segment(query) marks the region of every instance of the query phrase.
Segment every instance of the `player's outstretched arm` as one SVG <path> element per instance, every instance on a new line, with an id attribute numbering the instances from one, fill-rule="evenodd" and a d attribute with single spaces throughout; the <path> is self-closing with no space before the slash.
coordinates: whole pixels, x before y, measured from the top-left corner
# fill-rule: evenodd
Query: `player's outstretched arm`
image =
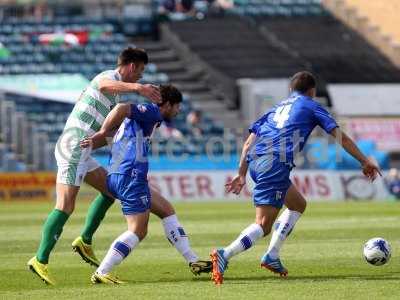
<path id="1" fill-rule="evenodd" d="M 378 166 L 364 155 L 357 146 L 351 138 L 344 132 L 340 128 L 336 128 L 332 130 L 331 134 L 342 147 L 351 155 L 360 162 L 364 175 L 368 177 L 371 181 L 375 180 L 378 174 L 382 176 L 381 172 Z"/>
<path id="2" fill-rule="evenodd" d="M 134 92 L 139 94 L 155 103 L 161 103 L 161 95 L 158 87 L 150 84 L 146 84 L 132 83 L 119 81 L 108 79 L 101 79 L 99 82 L 99 88 L 100 92 L 107 94 L 113 94 L 130 93 Z"/>
<path id="3" fill-rule="evenodd" d="M 82 148 L 92 147 L 92 149 L 96 149 L 106 145 L 108 137 L 112 137 L 116 129 L 121 125 L 125 118 L 129 117 L 131 114 L 131 104 L 117 104 L 111 111 L 106 118 L 100 130 L 92 136 L 82 140 L 80 144 Z"/>
<path id="4" fill-rule="evenodd" d="M 241 191 L 246 182 L 246 176 L 248 168 L 247 157 L 247 155 L 257 136 L 253 133 L 251 133 L 247 139 L 243 146 L 242 152 L 239 165 L 238 175 L 235 176 L 232 180 L 225 185 L 227 193 L 231 192 L 235 194 L 239 194 Z"/>

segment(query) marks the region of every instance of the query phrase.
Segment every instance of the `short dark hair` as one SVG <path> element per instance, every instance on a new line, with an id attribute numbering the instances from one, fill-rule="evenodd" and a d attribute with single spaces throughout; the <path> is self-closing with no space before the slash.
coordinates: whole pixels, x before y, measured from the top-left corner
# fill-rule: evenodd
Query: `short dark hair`
<path id="1" fill-rule="evenodd" d="M 168 102 L 172 105 L 177 103 L 181 103 L 183 99 L 182 94 L 176 87 L 170 84 L 166 85 L 162 85 L 160 86 L 160 90 L 162 101 L 160 105 L 160 106 Z"/>
<path id="2" fill-rule="evenodd" d="M 118 66 L 125 65 L 132 63 L 143 63 L 146 65 L 148 62 L 148 56 L 145 50 L 143 49 L 131 47 L 127 47 L 119 54 L 118 59 Z"/>
<path id="3" fill-rule="evenodd" d="M 293 91 L 297 91 L 303 94 L 307 92 L 309 90 L 316 87 L 316 80 L 313 74 L 307 71 L 302 71 L 297 73 L 291 78 L 290 85 L 290 89 Z"/>

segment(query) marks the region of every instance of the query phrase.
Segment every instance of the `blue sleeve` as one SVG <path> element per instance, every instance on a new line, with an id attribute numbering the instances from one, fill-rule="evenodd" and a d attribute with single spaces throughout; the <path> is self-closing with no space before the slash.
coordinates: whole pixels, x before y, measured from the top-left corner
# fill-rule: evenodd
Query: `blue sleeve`
<path id="1" fill-rule="evenodd" d="M 264 115 L 256 121 L 250 126 L 248 130 L 249 130 L 249 134 L 250 133 L 258 134 L 257 133 L 260 127 L 264 122 L 267 116 L 268 115 Z"/>
<path id="2" fill-rule="evenodd" d="M 323 128 L 325 132 L 329 133 L 334 129 L 338 127 L 339 127 L 336 121 L 324 107 L 318 103 L 315 108 L 314 111 L 314 116 L 316 120 L 316 123 L 322 128 Z"/>
<path id="3" fill-rule="evenodd" d="M 146 103 L 145 103 L 143 104 L 131 104 L 131 114 L 129 118 L 140 122 L 154 122 L 160 120 L 159 113 L 154 105 Z"/>

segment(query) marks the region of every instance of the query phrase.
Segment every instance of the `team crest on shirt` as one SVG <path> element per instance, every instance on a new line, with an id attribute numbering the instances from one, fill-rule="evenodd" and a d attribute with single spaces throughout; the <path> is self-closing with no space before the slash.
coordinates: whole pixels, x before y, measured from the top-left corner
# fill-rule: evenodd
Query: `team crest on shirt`
<path id="1" fill-rule="evenodd" d="M 139 104 L 138 106 L 137 104 L 137 109 L 141 112 L 143 113 L 147 111 L 147 110 L 146 106 L 145 106 L 141 104 Z"/>

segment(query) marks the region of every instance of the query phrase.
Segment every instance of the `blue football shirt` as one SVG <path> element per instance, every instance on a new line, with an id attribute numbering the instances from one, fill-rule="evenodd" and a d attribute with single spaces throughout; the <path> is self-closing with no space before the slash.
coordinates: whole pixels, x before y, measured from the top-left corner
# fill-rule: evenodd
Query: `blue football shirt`
<path id="1" fill-rule="evenodd" d="M 338 126 L 335 120 L 323 106 L 309 97 L 296 92 L 294 92 L 285 100 L 276 105 L 264 115 L 250 126 L 249 131 L 257 136 L 256 140 L 252 148 L 249 152 L 248 161 L 250 161 L 257 157 L 265 155 L 271 155 L 275 160 L 279 158 L 280 161 L 294 165 L 293 161 L 295 154 L 301 151 L 313 129 L 317 126 L 321 127 L 328 133 Z"/>
<path id="2" fill-rule="evenodd" d="M 147 181 L 148 165 L 148 155 L 150 148 L 150 143 L 153 132 L 160 124 L 163 120 L 157 105 L 145 103 L 147 104 L 131 104 L 131 116 L 125 119 L 121 125 L 114 138 L 111 150 L 108 169 L 108 174 L 122 174 L 132 176 L 137 181 Z"/>

